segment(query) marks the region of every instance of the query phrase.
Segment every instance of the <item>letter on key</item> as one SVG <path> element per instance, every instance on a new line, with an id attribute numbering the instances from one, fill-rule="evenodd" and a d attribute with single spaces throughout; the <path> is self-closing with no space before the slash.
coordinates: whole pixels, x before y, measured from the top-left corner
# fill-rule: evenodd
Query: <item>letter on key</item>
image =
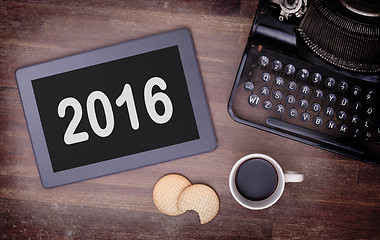
<path id="1" fill-rule="evenodd" d="M 257 106 L 260 102 L 260 98 L 259 96 L 255 94 L 251 94 L 249 97 L 248 101 L 251 106 Z"/>
<path id="2" fill-rule="evenodd" d="M 284 113 L 285 109 L 283 108 L 285 108 L 282 104 L 278 104 L 278 106 L 277 104 L 275 109 L 277 110 L 275 111 L 281 114 Z"/>

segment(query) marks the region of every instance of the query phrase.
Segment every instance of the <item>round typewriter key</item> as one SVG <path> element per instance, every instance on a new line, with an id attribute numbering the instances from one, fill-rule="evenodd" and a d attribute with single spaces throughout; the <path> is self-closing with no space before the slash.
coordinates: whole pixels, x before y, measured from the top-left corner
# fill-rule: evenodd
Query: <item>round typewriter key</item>
<path id="1" fill-rule="evenodd" d="M 352 136 L 354 137 L 352 138 L 359 138 L 361 135 L 361 131 L 358 129 L 354 129 L 353 132 Z"/>
<path id="2" fill-rule="evenodd" d="M 244 87 L 247 91 L 251 91 L 254 90 L 254 84 L 250 81 L 249 81 L 245 83 Z"/>
<path id="3" fill-rule="evenodd" d="M 372 115 L 375 110 L 374 107 L 370 106 L 369 106 L 366 111 L 366 112 L 368 115 Z"/>
<path id="4" fill-rule="evenodd" d="M 358 96 L 361 94 L 361 88 L 358 86 L 354 86 L 351 91 L 351 93 L 352 95 L 357 97 Z"/>
<path id="5" fill-rule="evenodd" d="M 370 141 L 372 137 L 372 134 L 370 132 L 366 132 L 364 135 L 364 140 L 366 141 Z"/>
<path id="6" fill-rule="evenodd" d="M 261 67 L 265 67 L 269 64 L 269 60 L 268 57 L 264 56 L 261 56 L 259 59 L 259 64 Z"/>
<path id="7" fill-rule="evenodd" d="M 297 86 L 297 85 L 294 81 L 290 81 L 287 86 L 287 87 L 289 91 L 293 91 L 296 90 Z"/>
<path id="8" fill-rule="evenodd" d="M 275 82 L 276 85 L 279 86 L 283 86 L 284 82 L 283 78 L 281 77 L 276 77 Z"/>
<path id="9" fill-rule="evenodd" d="M 289 64 L 285 66 L 285 74 L 289 75 L 293 75 L 295 71 L 295 67 L 291 64 Z"/>
<path id="10" fill-rule="evenodd" d="M 284 113 L 285 109 L 285 107 L 281 104 L 277 104 L 279 105 L 276 105 L 275 109 L 277 113 L 281 114 Z"/>
<path id="11" fill-rule="evenodd" d="M 298 112 L 295 108 L 291 108 L 290 110 L 289 108 L 288 115 L 293 118 L 298 116 Z"/>
<path id="12" fill-rule="evenodd" d="M 310 114 L 306 112 L 304 112 L 300 115 L 300 119 L 304 122 L 306 122 L 310 120 Z"/>
<path id="13" fill-rule="evenodd" d="M 347 82 L 343 81 L 341 81 L 338 85 L 338 91 L 343 92 L 344 92 L 348 89 L 348 85 Z"/>
<path id="14" fill-rule="evenodd" d="M 309 76 L 309 71 L 306 69 L 301 69 L 298 73 L 298 77 L 302 80 L 306 80 Z"/>
<path id="15" fill-rule="evenodd" d="M 336 116 L 339 120 L 343 120 L 342 121 L 346 119 L 347 114 L 343 111 L 339 111 L 336 115 Z"/>
<path id="16" fill-rule="evenodd" d="M 264 86 L 265 87 L 262 87 L 260 88 L 260 92 L 262 96 L 268 96 L 270 91 L 269 88 Z"/>
<path id="17" fill-rule="evenodd" d="M 374 99 L 375 95 L 373 91 L 372 90 L 368 90 L 366 93 L 366 100 L 370 100 Z"/>
<path id="18" fill-rule="evenodd" d="M 347 107 L 349 103 L 349 100 L 347 98 L 343 98 L 339 100 L 339 105 L 343 107 Z"/>
<path id="19" fill-rule="evenodd" d="M 309 103 L 308 102 L 306 99 L 300 99 L 299 104 L 300 107 L 304 109 L 306 109 L 307 108 Z"/>
<path id="20" fill-rule="evenodd" d="M 335 85 L 335 79 L 331 77 L 328 77 L 325 81 L 325 86 L 328 88 L 333 88 Z"/>
<path id="21" fill-rule="evenodd" d="M 271 109 L 273 105 L 271 101 L 269 100 L 265 100 L 263 103 L 263 105 L 264 109 L 268 109 L 267 110 Z"/>
<path id="22" fill-rule="evenodd" d="M 311 78 L 313 83 L 315 84 L 319 84 L 321 82 L 322 78 L 321 74 L 317 73 L 314 73 Z"/>
<path id="23" fill-rule="evenodd" d="M 280 100 L 282 99 L 282 95 L 281 91 L 277 91 L 279 90 L 273 92 L 273 98 L 279 101 Z"/>
<path id="24" fill-rule="evenodd" d="M 322 99 L 323 95 L 323 92 L 321 90 L 317 89 L 313 92 L 313 96 L 317 99 Z"/>
<path id="25" fill-rule="evenodd" d="M 373 122 L 369 119 L 366 119 L 364 123 L 364 126 L 367 128 L 369 128 L 373 126 Z"/>
<path id="26" fill-rule="evenodd" d="M 353 115 L 351 119 L 351 123 L 356 124 L 358 124 L 360 120 L 360 119 L 357 115 Z"/>
<path id="27" fill-rule="evenodd" d="M 336 125 L 337 124 L 333 121 L 332 120 L 328 121 L 326 125 L 328 129 L 333 130 L 331 129 L 335 129 Z"/>
<path id="28" fill-rule="evenodd" d="M 261 76 L 261 80 L 265 82 L 269 82 L 271 79 L 271 75 L 268 73 L 263 73 Z"/>
<path id="29" fill-rule="evenodd" d="M 329 107 L 326 107 L 324 112 L 326 116 L 333 116 L 334 112 L 333 108 Z"/>
<path id="30" fill-rule="evenodd" d="M 316 116 L 315 118 L 314 116 L 313 123 L 317 126 L 318 126 L 322 125 L 323 121 L 323 120 L 320 116 Z"/>
<path id="31" fill-rule="evenodd" d="M 286 98 L 286 103 L 290 104 L 290 105 L 295 103 L 296 99 L 293 95 L 288 95 Z"/>
<path id="32" fill-rule="evenodd" d="M 282 65 L 281 61 L 277 60 L 276 60 L 275 61 L 274 60 L 272 64 L 272 68 L 274 71 L 278 71 L 281 70 L 282 66 Z"/>
<path id="33" fill-rule="evenodd" d="M 321 108 L 321 105 L 319 103 L 315 103 L 311 105 L 313 106 L 311 107 L 313 112 L 317 112 L 316 113 L 320 112 Z"/>
<path id="34" fill-rule="evenodd" d="M 336 96 L 333 94 L 328 94 L 327 99 L 326 97 L 327 102 L 331 104 L 334 103 L 335 103 L 336 99 Z"/>
<path id="35" fill-rule="evenodd" d="M 360 112 L 360 111 L 362 108 L 362 104 L 359 102 L 355 102 L 353 105 L 353 110 L 356 112 Z"/>
<path id="36" fill-rule="evenodd" d="M 256 94 L 251 94 L 248 99 L 249 104 L 252 106 L 257 106 L 260 102 L 260 97 Z"/>
<path id="37" fill-rule="evenodd" d="M 339 127 L 339 132 L 345 134 L 343 133 L 347 133 L 348 129 L 347 125 L 343 124 L 342 123 Z"/>
<path id="38" fill-rule="evenodd" d="M 301 92 L 303 96 L 305 96 L 309 94 L 310 92 L 310 88 L 308 86 L 304 85 L 305 86 L 301 86 L 300 89 Z"/>

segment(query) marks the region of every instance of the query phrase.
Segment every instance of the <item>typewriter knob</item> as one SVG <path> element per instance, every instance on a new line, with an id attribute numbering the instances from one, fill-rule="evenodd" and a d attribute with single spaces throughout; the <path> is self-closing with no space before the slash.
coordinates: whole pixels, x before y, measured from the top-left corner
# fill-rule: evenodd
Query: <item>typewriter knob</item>
<path id="1" fill-rule="evenodd" d="M 277 4 L 282 8 L 278 17 L 278 20 L 282 21 L 287 20 L 293 16 L 299 18 L 305 14 L 307 9 L 307 0 L 270 0 L 271 3 Z"/>

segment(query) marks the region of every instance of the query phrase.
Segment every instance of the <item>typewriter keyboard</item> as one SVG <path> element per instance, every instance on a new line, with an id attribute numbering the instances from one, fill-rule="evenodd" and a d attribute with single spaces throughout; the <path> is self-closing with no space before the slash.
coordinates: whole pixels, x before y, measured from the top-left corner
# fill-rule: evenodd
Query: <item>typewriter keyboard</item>
<path id="1" fill-rule="evenodd" d="M 230 101 L 230 110 L 232 117 L 241 122 L 284 136 L 370 163 L 380 164 L 380 98 L 379 83 L 368 82 L 314 65 L 267 49 L 252 48 L 247 56 L 244 67 L 241 71 L 240 78 L 233 91 Z"/>

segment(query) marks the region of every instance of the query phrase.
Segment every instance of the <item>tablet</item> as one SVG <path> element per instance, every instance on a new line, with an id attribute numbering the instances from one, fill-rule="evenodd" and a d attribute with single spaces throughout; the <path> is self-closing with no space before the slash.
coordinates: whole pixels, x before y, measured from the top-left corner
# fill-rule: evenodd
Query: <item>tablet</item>
<path id="1" fill-rule="evenodd" d="M 186 28 L 173 31 L 102 48 L 23 68 L 16 70 L 16 77 L 30 136 L 41 180 L 43 186 L 48 188 L 171 160 L 214 150 L 217 145 L 190 31 Z"/>

